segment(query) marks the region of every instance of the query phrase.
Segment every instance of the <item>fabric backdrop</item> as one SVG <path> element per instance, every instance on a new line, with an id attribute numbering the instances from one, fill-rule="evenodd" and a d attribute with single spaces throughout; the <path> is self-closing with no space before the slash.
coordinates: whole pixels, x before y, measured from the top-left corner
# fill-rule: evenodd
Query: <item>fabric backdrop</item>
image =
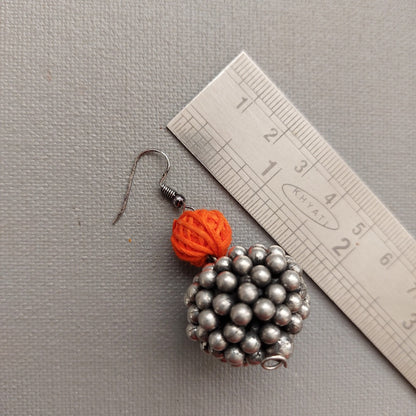
<path id="1" fill-rule="evenodd" d="M 0 415 L 79 415 L 86 416 L 123 415 L 415 415 L 416 402 L 415 390 L 321 291 L 308 279 L 313 309 L 304 331 L 299 335 L 288 369 L 268 373 L 259 368 L 233 369 L 200 352 L 198 346 L 186 340 L 183 293 L 196 270 L 174 258 L 169 241 L 171 223 L 177 212 L 160 196 L 157 184 L 165 162 L 154 155 L 141 161 L 127 213 L 115 228 L 110 224 L 119 207 L 134 154 L 150 147 L 167 151 L 173 164 L 169 182 L 185 194 L 193 206 L 222 209 L 234 229 L 234 241 L 247 246 L 255 242 L 272 243 L 267 235 L 166 129 L 167 122 L 244 48 L 412 233 L 416 234 L 415 212 L 416 6 L 415 1 L 284 1 L 96 0 L 39 1 L 7 0 L 0 2 Z"/>

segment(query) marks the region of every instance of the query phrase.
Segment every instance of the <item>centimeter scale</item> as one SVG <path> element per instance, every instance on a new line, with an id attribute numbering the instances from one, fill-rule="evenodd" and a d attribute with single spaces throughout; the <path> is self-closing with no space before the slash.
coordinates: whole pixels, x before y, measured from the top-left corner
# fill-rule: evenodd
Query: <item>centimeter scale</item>
<path id="1" fill-rule="evenodd" d="M 247 55 L 243 51 L 167 125 L 170 130 L 269 234 L 303 265 L 305 271 L 416 388 L 416 242 L 377 198 L 305 118 Z"/>

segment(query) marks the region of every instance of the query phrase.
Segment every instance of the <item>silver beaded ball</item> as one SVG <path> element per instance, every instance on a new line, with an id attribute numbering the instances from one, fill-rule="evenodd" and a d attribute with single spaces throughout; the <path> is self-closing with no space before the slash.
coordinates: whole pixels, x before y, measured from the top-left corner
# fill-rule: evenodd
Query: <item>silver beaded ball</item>
<path id="1" fill-rule="evenodd" d="M 287 326 L 287 332 L 291 333 L 292 334 L 296 334 L 300 332 L 303 326 L 303 320 L 300 314 L 296 313 L 294 315 L 293 313 L 291 320 Z"/>
<path id="2" fill-rule="evenodd" d="M 245 255 L 242 255 L 235 257 L 233 261 L 233 269 L 237 274 L 241 275 L 245 275 L 249 274 L 253 266 L 252 260 L 247 256 Z"/>
<path id="3" fill-rule="evenodd" d="M 228 252 L 228 257 L 232 258 L 230 259 L 233 260 L 234 260 L 235 257 L 248 254 L 247 253 L 247 251 L 244 247 L 240 246 L 234 246 L 230 248 Z"/>
<path id="4" fill-rule="evenodd" d="M 187 319 L 189 323 L 193 324 L 197 324 L 198 322 L 199 308 L 195 305 L 193 304 L 189 306 L 187 310 Z"/>
<path id="5" fill-rule="evenodd" d="M 290 291 L 294 291 L 298 289 L 299 289 L 301 281 L 299 274 L 296 271 L 292 270 L 287 270 L 282 273 L 280 278 L 281 280 L 282 285 L 284 286 L 286 290 Z"/>
<path id="6" fill-rule="evenodd" d="M 217 273 L 213 270 L 211 269 L 207 269 L 209 270 L 202 271 L 199 275 L 199 283 L 203 288 L 210 289 L 214 287 L 215 286 L 216 278 Z"/>
<path id="7" fill-rule="evenodd" d="M 289 308 L 291 311 L 292 312 L 296 312 L 300 309 L 303 302 L 302 298 L 301 297 L 298 293 L 294 292 L 292 292 L 287 295 L 285 303 Z"/>
<path id="8" fill-rule="evenodd" d="M 265 294 L 273 303 L 277 305 L 283 303 L 286 298 L 286 292 L 285 288 L 281 285 L 277 283 L 267 286 L 267 287 L 265 291 Z"/>
<path id="9" fill-rule="evenodd" d="M 231 365 L 235 366 L 239 366 L 243 365 L 245 356 L 244 352 L 239 348 L 236 346 L 230 346 L 225 350 L 224 354 L 225 358 Z"/>
<path id="10" fill-rule="evenodd" d="M 202 310 L 202 309 L 206 309 L 210 308 L 214 297 L 213 292 L 208 290 L 203 289 L 198 292 L 195 297 L 195 302 L 198 308 Z"/>
<path id="11" fill-rule="evenodd" d="M 232 268 L 232 262 L 231 258 L 227 256 L 219 257 L 215 264 L 214 269 L 217 273 L 219 273 L 223 271 L 230 271 Z"/>
<path id="12" fill-rule="evenodd" d="M 219 321 L 217 315 L 210 309 L 206 309 L 202 311 L 201 311 L 198 317 L 199 326 L 208 331 L 211 331 L 218 327 Z"/>
<path id="13" fill-rule="evenodd" d="M 235 290 L 237 286 L 238 282 L 238 280 L 236 276 L 232 273 L 228 271 L 224 271 L 220 273 L 219 273 L 216 278 L 216 284 L 218 288 L 219 289 L 224 292 L 231 292 Z"/>
<path id="14" fill-rule="evenodd" d="M 304 302 L 303 302 L 298 312 L 302 318 L 303 319 L 307 319 L 310 313 L 310 307 L 308 303 Z"/>
<path id="15" fill-rule="evenodd" d="M 241 348 L 244 352 L 248 354 L 252 354 L 260 350 L 261 344 L 260 338 L 258 337 L 256 333 L 249 331 L 246 335 L 240 344 Z"/>
<path id="16" fill-rule="evenodd" d="M 286 305 L 283 304 L 276 307 L 276 311 L 273 320 L 275 324 L 282 326 L 286 325 L 290 322 L 292 314 L 290 310 Z"/>
<path id="17" fill-rule="evenodd" d="M 276 245 L 272 245 L 268 248 L 268 252 L 271 254 L 279 254 L 285 256 L 285 251 L 280 246 Z"/>
<path id="18" fill-rule="evenodd" d="M 231 319 L 236 325 L 241 326 L 245 326 L 251 321 L 253 314 L 252 310 L 247 304 L 243 303 L 239 303 L 233 306 L 232 306 L 230 314 Z"/>
<path id="19" fill-rule="evenodd" d="M 273 274 L 277 274 L 285 270 L 287 265 L 286 259 L 285 256 L 279 253 L 272 253 L 267 256 L 266 260 L 266 264 Z"/>
<path id="20" fill-rule="evenodd" d="M 211 332 L 208 338 L 208 342 L 211 348 L 215 351 L 223 351 L 228 345 L 228 344 L 220 330 L 216 330 L 212 332 Z"/>
<path id="21" fill-rule="evenodd" d="M 271 279 L 271 274 L 270 270 L 266 267 L 262 265 L 257 265 L 255 266 L 254 266 L 251 272 L 251 277 L 253 282 L 259 287 L 264 287 L 270 283 Z"/>
<path id="22" fill-rule="evenodd" d="M 238 291 L 238 296 L 241 301 L 251 305 L 253 303 L 258 299 L 259 293 L 258 287 L 251 283 L 244 283 L 239 286 Z"/>
<path id="23" fill-rule="evenodd" d="M 269 345 L 271 344 L 275 344 L 278 340 L 281 334 L 280 328 L 271 323 L 270 323 L 263 325 L 259 332 L 259 335 L 262 342 Z"/>
<path id="24" fill-rule="evenodd" d="M 214 297 L 214 298 L 212 302 L 213 309 L 217 315 L 223 316 L 227 315 L 230 311 L 232 306 L 233 306 L 234 302 L 232 298 L 229 294 L 223 293 L 221 293 Z"/>
<path id="25" fill-rule="evenodd" d="M 239 342 L 243 339 L 245 335 L 245 331 L 244 328 L 242 328 L 232 323 L 228 323 L 224 326 L 223 330 L 223 334 L 225 338 L 228 342 L 234 343 L 238 343 Z"/>
<path id="26" fill-rule="evenodd" d="M 248 255 L 252 261 L 254 265 L 263 264 L 267 255 L 267 253 L 266 248 L 255 245 L 255 246 L 250 247 L 248 251 Z"/>
<path id="27" fill-rule="evenodd" d="M 254 305 L 253 310 L 257 318 L 263 321 L 267 321 L 273 317 L 275 315 L 276 309 L 275 305 L 268 299 L 266 298 L 259 298 Z"/>
<path id="28" fill-rule="evenodd" d="M 186 327 L 186 334 L 189 339 L 193 341 L 197 341 L 198 340 L 197 333 L 197 326 L 192 324 L 188 324 Z"/>
<path id="29" fill-rule="evenodd" d="M 253 354 L 248 355 L 247 358 L 248 363 L 252 365 L 256 365 L 261 364 L 265 357 L 265 353 L 261 348 L 260 350 L 256 352 Z"/>

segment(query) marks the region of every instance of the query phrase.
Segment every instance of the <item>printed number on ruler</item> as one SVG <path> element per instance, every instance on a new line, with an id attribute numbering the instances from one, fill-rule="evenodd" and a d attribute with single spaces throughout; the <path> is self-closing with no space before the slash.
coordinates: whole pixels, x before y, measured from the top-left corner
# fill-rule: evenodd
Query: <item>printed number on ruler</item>
<path id="1" fill-rule="evenodd" d="M 416 242 L 322 137 L 246 54 L 242 53 L 169 123 L 168 127 L 214 176 L 256 220 L 290 254 L 301 261 L 307 273 L 412 383 L 416 387 Z"/>

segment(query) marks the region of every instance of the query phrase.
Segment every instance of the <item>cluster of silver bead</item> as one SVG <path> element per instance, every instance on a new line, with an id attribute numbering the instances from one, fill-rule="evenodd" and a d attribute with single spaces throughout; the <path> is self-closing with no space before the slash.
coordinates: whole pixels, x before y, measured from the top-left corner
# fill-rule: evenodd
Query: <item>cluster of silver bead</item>
<path id="1" fill-rule="evenodd" d="M 274 369 L 286 364 L 286 360 L 292 355 L 294 335 L 301 331 L 303 322 L 309 315 L 309 298 L 302 274 L 302 269 L 280 246 L 274 245 L 267 248 L 259 243 L 247 249 L 237 245 L 230 249 L 227 256 L 222 257 L 211 263 L 207 263 L 194 278 L 185 295 L 185 304 L 188 308 L 186 333 L 191 340 L 200 342 L 202 350 L 235 367 L 260 364 L 266 369 Z"/>

